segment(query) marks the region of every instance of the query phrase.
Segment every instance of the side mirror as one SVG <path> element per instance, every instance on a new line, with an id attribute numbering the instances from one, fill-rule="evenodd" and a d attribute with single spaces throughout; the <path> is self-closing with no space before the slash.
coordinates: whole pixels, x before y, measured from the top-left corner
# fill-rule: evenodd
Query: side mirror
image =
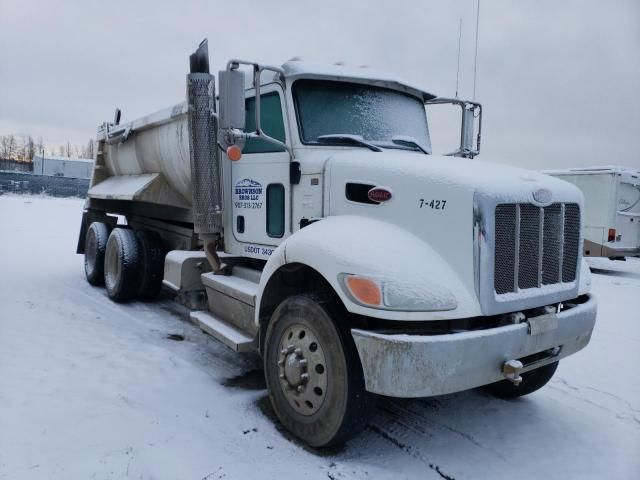
<path id="1" fill-rule="evenodd" d="M 245 126 L 245 81 L 244 72 L 238 69 L 219 71 L 219 125 L 221 129 L 233 129 L 244 130 Z"/>
<path id="2" fill-rule="evenodd" d="M 432 142 L 436 149 L 443 151 L 438 148 L 439 143 L 444 143 L 448 152 L 442 154 L 446 155 L 473 158 L 480 153 L 482 107 L 479 103 L 455 99 L 437 97 L 425 103 L 428 108 L 429 126 Z M 438 141 L 445 138 L 444 142 Z"/>
<path id="3" fill-rule="evenodd" d="M 471 158 L 479 154 L 480 149 L 481 121 L 481 105 L 476 103 L 466 102 L 461 106 L 462 112 L 460 150 Z M 474 135 L 477 129 L 477 142 L 474 146 Z M 476 127 L 476 118 L 478 119 L 477 128 Z"/>

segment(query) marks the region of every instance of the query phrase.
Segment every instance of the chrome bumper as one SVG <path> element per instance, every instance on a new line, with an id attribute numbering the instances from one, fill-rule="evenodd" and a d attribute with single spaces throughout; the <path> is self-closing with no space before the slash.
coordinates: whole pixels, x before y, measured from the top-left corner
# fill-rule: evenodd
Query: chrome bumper
<path id="1" fill-rule="evenodd" d="M 358 329 L 351 330 L 362 363 L 366 388 L 370 392 L 393 397 L 425 397 L 462 391 L 505 379 L 502 369 L 505 362 L 514 359 L 523 359 L 523 372 L 554 362 L 578 351 L 588 344 L 595 324 L 597 305 L 594 297 L 588 294 L 588 300 L 556 315 L 552 323 L 546 322 L 544 328 L 526 322 L 491 329 L 439 335 L 382 334 Z M 531 362 L 526 357 L 554 349 L 552 353 L 535 356 Z"/>

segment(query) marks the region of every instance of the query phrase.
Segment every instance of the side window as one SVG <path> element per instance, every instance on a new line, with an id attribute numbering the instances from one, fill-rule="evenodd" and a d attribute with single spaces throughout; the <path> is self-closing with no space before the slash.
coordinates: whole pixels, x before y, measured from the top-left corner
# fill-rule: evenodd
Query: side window
<path id="1" fill-rule="evenodd" d="M 270 136 L 279 140 L 285 143 L 285 131 L 280 99 L 278 92 L 273 92 L 261 95 L 260 111 L 261 125 L 263 131 Z M 281 147 L 262 140 L 248 139 L 243 149 L 243 153 L 247 154 L 252 153 L 259 153 L 276 152 L 285 151 Z M 245 132 L 251 132 L 255 131 L 255 98 L 249 98 L 245 100 L 246 122 Z"/>
<path id="2" fill-rule="evenodd" d="M 266 205 L 267 209 L 266 222 L 266 228 L 268 236 L 278 238 L 283 236 L 285 228 L 285 190 L 283 184 L 270 184 L 267 186 L 266 197 Z"/>

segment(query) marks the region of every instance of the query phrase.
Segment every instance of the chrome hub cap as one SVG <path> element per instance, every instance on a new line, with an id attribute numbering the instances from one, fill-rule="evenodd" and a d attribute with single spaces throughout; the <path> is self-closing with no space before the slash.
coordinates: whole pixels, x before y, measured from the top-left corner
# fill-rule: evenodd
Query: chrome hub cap
<path id="1" fill-rule="evenodd" d="M 301 325 L 293 325 L 284 332 L 279 345 L 278 370 L 280 382 L 284 395 L 293 409 L 302 415 L 311 415 L 318 411 L 324 401 L 326 395 L 327 377 L 325 356 L 316 336 L 308 327 Z"/>

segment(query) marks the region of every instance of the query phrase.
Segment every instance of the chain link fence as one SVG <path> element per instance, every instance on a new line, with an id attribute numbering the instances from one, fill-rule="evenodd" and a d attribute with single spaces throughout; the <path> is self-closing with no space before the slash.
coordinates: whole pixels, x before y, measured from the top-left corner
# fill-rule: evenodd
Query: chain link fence
<path id="1" fill-rule="evenodd" d="M 37 175 L 26 173 L 0 171 L 0 194 L 9 192 L 14 193 L 45 194 L 58 197 L 78 197 L 82 198 L 86 197 L 89 186 L 90 179 L 64 177 L 60 176 Z"/>
<path id="2" fill-rule="evenodd" d="M 33 162 L 21 162 L 14 160 L 0 158 L 0 171 L 15 171 L 27 173 L 31 173 L 33 170 Z"/>

